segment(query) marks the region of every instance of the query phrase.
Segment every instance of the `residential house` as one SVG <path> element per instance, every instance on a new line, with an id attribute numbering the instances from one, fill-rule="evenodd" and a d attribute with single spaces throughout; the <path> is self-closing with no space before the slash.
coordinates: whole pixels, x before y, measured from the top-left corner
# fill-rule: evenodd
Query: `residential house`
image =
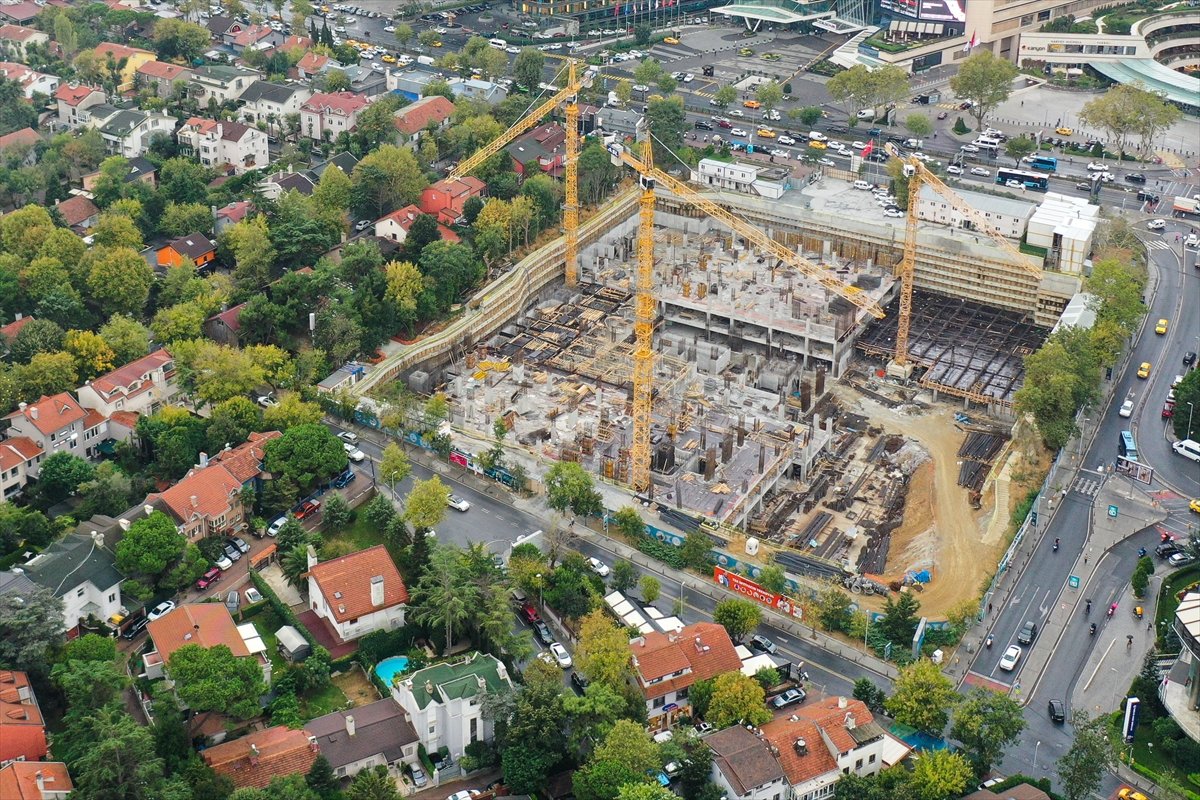
<path id="1" fill-rule="evenodd" d="M 124 179 L 125 184 L 137 182 L 142 183 L 153 189 L 157 186 L 156 175 L 156 166 L 144 157 L 127 158 L 128 172 Z M 82 187 L 85 192 L 93 192 L 101 173 L 96 171 L 82 177 Z"/>
<path id="2" fill-rule="evenodd" d="M 225 44 L 228 38 L 234 36 L 245 27 L 243 23 L 233 17 L 221 15 L 213 15 L 203 24 L 210 32 L 211 37 L 215 42 Z"/>
<path id="3" fill-rule="evenodd" d="M 192 117 L 180 128 L 177 135 L 181 150 L 185 154 L 197 157 L 204 166 L 228 169 L 237 174 L 243 174 L 247 171 L 264 167 L 269 164 L 268 137 L 265 132 L 238 122 L 214 120 Z"/>
<path id="4" fill-rule="evenodd" d="M 440 95 L 433 95 L 416 101 L 395 112 L 393 121 L 401 144 L 415 150 L 419 144 L 421 135 L 431 127 L 437 130 L 444 129 L 448 124 L 455 110 L 454 103 Z"/>
<path id="5" fill-rule="evenodd" d="M 181 533 L 193 542 L 208 536 L 234 535 L 247 527 L 246 514 L 241 495 L 243 484 L 224 465 L 208 465 L 205 455 L 201 453 L 201 464 L 191 470 L 174 485 L 162 492 L 148 495 L 146 502 L 167 511 L 177 524 Z"/>
<path id="6" fill-rule="evenodd" d="M 425 214 L 414 204 L 405 207 L 383 217 L 374 223 L 374 236 L 396 242 L 404 242 L 411 227 L 418 217 Z M 451 242 L 459 242 L 459 237 L 454 232 L 438 222 L 438 228 L 443 240 Z"/>
<path id="7" fill-rule="evenodd" d="M 53 543 L 44 551 L 20 567 L 27 578 L 38 586 L 49 590 L 63 601 L 63 623 L 68 639 L 79 635 L 81 622 L 91 620 L 98 623 L 106 622 L 124 612 L 120 586 L 125 577 L 117 570 L 115 553 L 106 546 L 103 534 L 90 532 L 86 534 L 73 533 Z"/>
<path id="8" fill-rule="evenodd" d="M 404 764 L 417 765 L 419 739 L 408 716 L 395 700 L 389 697 L 369 704 L 331 713 L 308 721 L 303 727 L 316 739 L 320 752 L 329 762 L 335 774 L 340 778 L 352 777 L 360 771 L 382 765 L 396 771 Z"/>
<path id="9" fill-rule="evenodd" d="M 28 437 L 15 437 L 0 441 L 0 500 L 7 500 L 20 495 L 29 480 L 31 467 L 39 463 L 45 452 Z"/>
<path id="10" fill-rule="evenodd" d="M 203 750 L 200 754 L 206 764 L 219 774 L 231 779 L 235 789 L 247 787 L 265 788 L 273 778 L 296 774 L 307 774 L 320 753 L 318 744 L 306 728 L 294 730 L 283 726 L 274 726 Z"/>
<path id="11" fill-rule="evenodd" d="M 299 84 L 277 84 L 259 80 L 252 83 L 240 97 L 241 111 L 241 118 L 250 125 L 259 122 L 267 123 L 269 130 L 277 131 L 285 127 L 287 117 L 294 114 L 299 116 L 301 106 L 312 94 L 311 90 Z"/>
<path id="12" fill-rule="evenodd" d="M 170 402 L 177 392 L 175 381 L 176 373 L 174 359 L 168 350 L 160 349 L 86 382 L 77 392 L 80 405 L 106 416 L 122 411 L 143 415 L 153 414 Z"/>
<path id="13" fill-rule="evenodd" d="M 390 70 L 385 73 L 385 86 L 388 91 L 398 94 L 411 101 L 416 101 L 425 95 L 427 86 L 434 81 L 444 80 L 439 72 L 413 67 L 400 70 Z"/>
<path id="14" fill-rule="evenodd" d="M 95 55 L 110 63 L 110 68 L 121 78 L 117 88 L 118 93 L 126 93 L 134 88 L 137 71 L 141 66 L 150 61 L 156 60 L 156 55 L 152 52 L 112 42 L 101 42 L 94 50 Z"/>
<path id="15" fill-rule="evenodd" d="M 241 54 L 247 51 L 260 51 L 273 49 L 284 42 L 285 36 L 282 32 L 278 32 L 266 25 L 260 25 L 250 24 L 232 35 L 225 43 L 237 53 Z"/>
<path id="16" fill-rule="evenodd" d="M 20 161 L 21 166 L 31 166 L 37 162 L 36 146 L 41 140 L 40 136 L 30 128 L 24 128 L 0 137 L 0 156 L 16 158 L 24 154 Z"/>
<path id="17" fill-rule="evenodd" d="M 342 68 L 350 83 L 350 92 L 365 98 L 374 98 L 387 92 L 387 82 L 385 74 L 374 70 L 369 63 L 361 62 L 346 66 Z"/>
<path id="18" fill-rule="evenodd" d="M 36 29 L 13 24 L 2 24 L 0 28 L 0 54 L 7 58 L 15 59 L 22 62 L 28 59 L 26 48 L 31 45 L 44 46 L 49 42 L 49 35 Z"/>
<path id="19" fill-rule="evenodd" d="M 160 112 L 147 112 L 131 109 L 117 109 L 110 106 L 96 106 L 89 110 L 91 117 L 85 124 L 98 129 L 105 142 L 107 152 L 111 155 L 121 155 L 127 158 L 135 158 L 145 154 L 156 137 L 172 137 L 177 122 L 174 117 Z"/>
<path id="20" fill-rule="evenodd" d="M 88 111 L 92 107 L 106 103 L 106 95 L 101 89 L 81 84 L 63 83 L 56 89 L 54 96 L 57 106 L 57 125 L 73 129 L 83 126 L 90 118 Z"/>
<path id="21" fill-rule="evenodd" d="M 358 116 L 369 104 L 369 100 L 351 92 L 340 92 L 336 93 L 316 93 L 301 104 L 301 134 L 315 140 L 334 140 L 340 133 L 354 130 L 357 126 Z"/>
<path id="22" fill-rule="evenodd" d="M 214 224 L 215 232 L 218 236 L 228 228 L 243 220 L 253 208 L 252 202 L 248 200 L 234 201 L 216 210 L 214 215 L 215 219 Z"/>
<path id="23" fill-rule="evenodd" d="M 0 770 L 0 796 L 8 800 L 66 800 L 74 788 L 66 765 L 61 762 L 15 762 Z"/>
<path id="24" fill-rule="evenodd" d="M 447 82 L 454 96 L 469 99 L 482 100 L 493 106 L 498 104 L 507 98 L 508 92 L 502 85 L 489 81 L 473 78 L 452 78 Z"/>
<path id="25" fill-rule="evenodd" d="M 713 752 L 711 771 L 712 780 L 730 800 L 778 800 L 789 797 L 790 793 L 785 774 L 769 743 L 743 726 L 736 725 L 703 737 L 704 742 Z"/>
<path id="26" fill-rule="evenodd" d="M 207 319 L 203 326 L 204 333 L 209 338 L 217 342 L 232 346 L 238 345 L 240 341 L 239 336 L 240 325 L 239 317 L 246 304 L 240 303 Z"/>
<path id="27" fill-rule="evenodd" d="M 864 702 L 844 697 L 828 697 L 795 708 L 789 716 L 779 717 L 763 725 L 761 729 L 763 736 L 776 750 L 790 786 L 792 800 L 820 800 L 833 794 L 836 783 L 843 774 L 872 775 L 902 759 L 909 751 L 908 746 L 891 736 L 877 723 Z"/>
<path id="28" fill-rule="evenodd" d="M 964 796 L 961 800 L 1051 800 L 1051 796 L 1046 792 L 1027 783 L 1021 783 L 997 793 L 989 789 L 983 788 Z"/>
<path id="29" fill-rule="evenodd" d="M 188 68 L 167 62 L 149 61 L 138 67 L 135 76 L 135 81 L 139 88 L 148 88 L 153 90 L 156 96 L 165 99 L 170 97 L 175 93 L 178 86 L 185 88 L 192 75 L 192 71 Z"/>
<path id="30" fill-rule="evenodd" d="M 263 196 L 276 201 L 285 191 L 294 190 L 306 195 L 311 195 L 322 174 L 330 167 L 337 166 L 347 175 L 351 174 L 359 159 L 352 154 L 344 150 L 310 169 L 297 171 L 291 165 L 286 169 L 269 175 L 260 182 L 259 187 Z"/>
<path id="31" fill-rule="evenodd" d="M 260 72 L 246 68 L 221 65 L 208 65 L 194 69 L 189 85 L 189 90 L 200 104 L 205 105 L 212 101 L 219 105 L 238 100 L 241 96 L 254 82 L 263 76 Z"/>
<path id="32" fill-rule="evenodd" d="M 45 758 L 48 752 L 45 722 L 32 686 L 26 673 L 12 670 L 0 670 L 0 767 L 19 761 L 36 762 Z"/>
<path id="33" fill-rule="evenodd" d="M 18 63 L 3 61 L 0 65 L 0 78 L 19 83 L 22 87 L 25 98 L 32 100 L 35 94 L 53 96 L 60 83 L 60 79 L 56 76 L 40 72 Z"/>
<path id="34" fill-rule="evenodd" d="M 150 622 L 146 627 L 154 649 L 143 656 L 143 663 L 147 677 L 154 679 L 167 676 L 170 658 L 178 650 L 187 645 L 197 645 L 206 649 L 218 646 L 226 646 L 235 657 L 255 659 L 262 669 L 264 682 L 270 684 L 272 668 L 265 644 L 252 621 L 237 625 L 223 603 L 195 603 L 181 605 L 163 616 Z"/>
<path id="35" fill-rule="evenodd" d="M 312 39 L 306 36 L 298 35 L 293 34 L 286 36 L 281 44 L 275 49 L 296 55 L 293 57 L 301 57 L 315 46 Z"/>
<path id="36" fill-rule="evenodd" d="M 77 233 L 84 235 L 97 222 L 101 211 L 90 198 L 80 195 L 76 195 L 58 202 L 55 207 L 60 217 L 67 226 Z"/>
<path id="37" fill-rule="evenodd" d="M 492 740 L 494 722 L 484 716 L 481 703 L 484 697 L 511 687 L 512 683 L 504 665 L 491 655 L 475 652 L 456 662 L 444 662 L 424 668 L 393 684 L 392 695 L 408 714 L 426 752 L 434 752 L 445 746 L 454 760 L 460 759 L 472 742 Z"/>
<path id="38" fill-rule="evenodd" d="M 82 458 L 95 458 L 99 453 L 99 444 L 107 437 L 107 419 L 97 411 L 83 408 L 71 394 L 65 392 L 52 396 L 44 396 L 32 403 L 20 403 L 17 410 L 7 416 L 10 426 L 6 438 L 27 437 L 48 455 L 57 452 L 69 452 Z M 40 462 L 31 466 L 31 477 L 36 477 Z"/>
<path id="39" fill-rule="evenodd" d="M 308 591 L 311 610 L 328 624 L 342 641 L 350 641 L 375 631 L 396 629 L 403 626 L 409 595 L 395 563 L 382 544 L 318 564 L 314 550 L 309 549 Z"/>
<path id="40" fill-rule="evenodd" d="M 505 148 L 513 160 L 514 170 L 524 178 L 541 172 L 554 172 L 561 169 L 564 164 L 566 131 L 555 123 L 549 123 L 537 127 L 519 137 Z"/>
<path id="41" fill-rule="evenodd" d="M 225 448 L 209 458 L 210 463 L 223 465 L 244 486 L 252 486 L 257 489 L 261 488 L 261 481 L 265 456 L 265 447 L 268 442 L 282 436 L 281 431 L 269 431 L 265 432 L 251 432 L 248 436 L 248 440 L 235 447 L 226 444 Z"/>
<path id="42" fill-rule="evenodd" d="M 696 681 L 711 679 L 720 674 L 740 669 L 741 661 L 725 628 L 715 623 L 703 622 L 687 626 L 676 632 L 667 633 L 651 632 L 631 639 L 629 644 L 634 670 L 634 684 L 645 698 L 650 728 L 668 728 L 676 716 L 689 714 L 688 690 Z"/>
<path id="43" fill-rule="evenodd" d="M 13 322 L 0 326 L 0 347 L 6 347 L 0 355 L 7 354 L 6 345 L 11 342 L 24 327 L 33 321 L 35 317 L 31 315 L 26 316 L 18 312 Z"/>
<path id="44" fill-rule="evenodd" d="M 206 267 L 215 260 L 216 245 L 203 234 L 195 233 L 168 242 L 156 251 L 157 265 L 164 268 L 170 268 L 184 265 L 189 263 L 198 269 Z"/>
<path id="45" fill-rule="evenodd" d="M 43 6 L 29 0 L 9 5 L 0 5 L 0 21 L 17 25 L 28 25 L 35 21 L 42 10 Z"/>
<path id="46" fill-rule="evenodd" d="M 457 223 L 463 216 L 465 202 L 472 197 L 482 197 L 487 185 L 481 180 L 473 176 L 465 176 L 461 178 L 444 178 L 424 189 L 418 204 L 422 212 L 435 215 L 442 224 L 449 225 Z"/>
<path id="47" fill-rule="evenodd" d="M 297 63 L 295 70 L 297 79 L 311 81 L 321 76 L 331 69 L 342 69 L 344 65 L 329 56 L 309 51 Z"/>

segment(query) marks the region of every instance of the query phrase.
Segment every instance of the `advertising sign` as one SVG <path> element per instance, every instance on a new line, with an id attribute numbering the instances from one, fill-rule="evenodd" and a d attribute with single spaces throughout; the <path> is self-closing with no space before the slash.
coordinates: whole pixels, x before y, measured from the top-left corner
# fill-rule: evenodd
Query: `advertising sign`
<path id="1" fill-rule="evenodd" d="M 719 567 L 714 567 L 714 580 L 718 583 L 761 604 L 768 606 L 797 619 L 802 619 L 802 609 L 789 598 L 767 591 L 754 581 Z"/>
<path id="2" fill-rule="evenodd" d="M 1132 743 L 1138 724 L 1140 713 L 1140 699 L 1136 697 L 1129 697 L 1126 701 L 1126 706 L 1123 724 L 1123 735 L 1125 743 Z"/>
<path id="3" fill-rule="evenodd" d="M 958 22 L 965 23 L 965 0 L 881 0 L 880 7 L 885 10 L 914 19 L 925 21 Z"/>

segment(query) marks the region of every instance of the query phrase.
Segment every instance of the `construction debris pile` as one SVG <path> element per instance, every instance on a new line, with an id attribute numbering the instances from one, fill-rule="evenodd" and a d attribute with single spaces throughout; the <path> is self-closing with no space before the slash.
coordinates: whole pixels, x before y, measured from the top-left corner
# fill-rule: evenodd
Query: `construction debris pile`
<path id="1" fill-rule="evenodd" d="M 978 508 L 983 484 L 996 457 L 1003 448 L 1008 439 L 1008 435 L 982 430 L 969 430 L 967 437 L 960 447 L 957 454 L 960 460 L 960 466 L 957 484 L 969 490 L 973 507 Z"/>

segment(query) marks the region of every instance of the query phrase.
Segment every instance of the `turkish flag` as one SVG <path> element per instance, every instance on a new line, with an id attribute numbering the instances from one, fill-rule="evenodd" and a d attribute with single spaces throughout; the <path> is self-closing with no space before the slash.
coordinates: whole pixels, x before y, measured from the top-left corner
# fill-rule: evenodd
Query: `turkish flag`
<path id="1" fill-rule="evenodd" d="M 874 148 L 875 140 L 871 139 L 862 150 L 860 154 L 861 157 L 864 158 L 868 157 Z"/>

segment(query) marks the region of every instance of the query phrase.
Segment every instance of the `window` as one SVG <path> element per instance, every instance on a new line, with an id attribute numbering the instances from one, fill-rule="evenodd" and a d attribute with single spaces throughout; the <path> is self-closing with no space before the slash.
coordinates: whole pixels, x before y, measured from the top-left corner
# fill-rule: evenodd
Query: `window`
<path id="1" fill-rule="evenodd" d="M 662 708 L 665 704 L 665 698 L 661 697 L 653 698 L 652 707 L 655 708 Z"/>
<path id="2" fill-rule="evenodd" d="M 473 717 L 470 721 L 470 741 L 473 742 L 477 741 L 479 737 L 478 726 L 478 718 Z"/>
<path id="3" fill-rule="evenodd" d="M 436 724 L 434 723 L 429 726 L 429 730 L 428 732 L 430 736 L 435 735 L 436 731 Z"/>
<path id="4" fill-rule="evenodd" d="M 115 602 L 117 597 L 116 593 L 110 593 L 108 596 L 108 602 Z"/>
<path id="5" fill-rule="evenodd" d="M 863 766 L 863 759 L 860 758 L 856 760 L 855 767 L 856 772 L 861 770 Z"/>
<path id="6" fill-rule="evenodd" d="M 869 757 L 868 760 L 868 764 L 872 764 L 875 763 L 876 759 L 876 754 L 872 753 Z"/>
<path id="7" fill-rule="evenodd" d="M 77 590 L 76 595 L 78 597 L 83 597 L 85 590 L 82 586 Z"/>

